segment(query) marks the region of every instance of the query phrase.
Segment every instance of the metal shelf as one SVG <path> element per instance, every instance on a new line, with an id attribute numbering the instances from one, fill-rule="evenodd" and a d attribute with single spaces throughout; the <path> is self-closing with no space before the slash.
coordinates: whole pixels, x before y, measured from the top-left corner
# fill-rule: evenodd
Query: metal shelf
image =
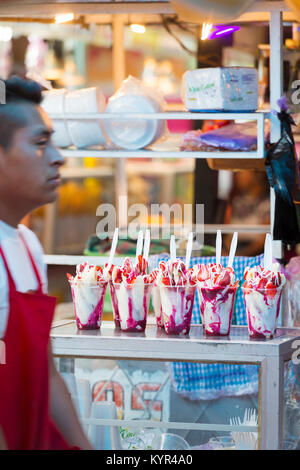
<path id="1" fill-rule="evenodd" d="M 64 167 L 60 169 L 60 173 L 62 180 L 69 179 L 77 179 L 93 177 L 93 178 L 100 177 L 112 177 L 114 174 L 112 167 L 96 167 L 92 168 L 80 167 L 73 166 L 75 167 Z"/>
<path id="2" fill-rule="evenodd" d="M 61 152 L 64 157 L 72 157 L 79 158 L 83 157 L 106 158 L 133 158 L 137 159 L 142 158 L 187 158 L 185 159 L 192 158 L 204 159 L 208 158 L 229 159 L 239 159 L 243 158 L 252 159 L 264 158 L 265 152 L 263 148 L 256 151 L 248 152 L 208 152 L 186 151 L 164 151 L 142 150 L 104 150 L 62 150 Z"/>
<path id="3" fill-rule="evenodd" d="M 146 161 L 138 162 L 134 162 L 126 161 L 126 171 L 127 175 L 145 174 L 148 176 L 158 176 L 173 175 L 193 172 L 195 165 L 194 160 L 190 159 L 186 161 L 179 161 L 170 163 L 161 161 L 159 162 Z M 63 167 L 60 171 L 62 180 L 69 179 L 95 178 L 106 177 L 111 177 L 115 174 L 113 166 L 97 167 L 90 168 L 72 166 L 68 167 Z M 62 155 L 66 156 L 63 150 Z"/>
<path id="4" fill-rule="evenodd" d="M 132 113 L 128 114 L 120 113 L 51 113 L 50 115 L 51 119 L 60 120 L 83 120 L 112 119 L 129 121 L 127 120 L 138 120 L 142 119 L 149 120 L 155 119 L 166 120 L 210 120 L 214 119 L 221 120 L 243 120 L 247 121 L 251 120 L 255 120 L 259 121 L 270 116 L 270 110 L 259 110 L 254 112 L 199 112 L 179 111 L 175 111 L 159 113 Z"/>
<path id="5" fill-rule="evenodd" d="M 250 152 L 211 151 L 207 152 L 203 151 L 175 151 L 143 149 L 142 150 L 102 149 L 61 149 L 63 157 L 83 157 L 106 158 L 197 158 L 201 159 L 206 158 L 239 159 L 248 158 L 252 159 L 264 158 L 265 152 L 265 145 L 264 125 L 265 119 L 270 117 L 269 111 L 262 110 L 250 113 L 236 112 L 231 113 L 221 112 L 176 112 L 155 113 L 147 114 L 142 113 L 122 114 L 103 113 L 83 114 L 78 113 L 62 114 L 51 114 L 50 117 L 54 120 L 105 120 L 109 119 L 124 120 L 138 120 L 142 119 L 149 120 L 155 119 L 164 120 L 209 120 L 213 119 L 222 120 L 257 121 L 257 150 Z"/>
<path id="6" fill-rule="evenodd" d="M 147 325 L 145 333 L 126 333 L 116 329 L 113 322 L 104 322 L 100 330 L 85 330 L 78 331 L 75 321 L 70 321 L 68 324 L 53 326 L 51 336 L 53 347 L 53 353 L 60 356 L 77 357 L 99 357 L 122 358 L 138 360 L 153 359 L 167 361 L 229 362 L 246 364 L 261 363 L 265 358 L 280 355 L 285 359 L 291 355 L 292 351 L 291 345 L 300 334 L 300 329 L 279 328 L 275 338 L 267 341 L 250 340 L 247 326 L 232 326 L 229 337 L 205 337 L 201 326 L 192 326 L 188 336 L 177 335 L 168 335 L 163 331 L 158 330 L 156 325 Z"/>

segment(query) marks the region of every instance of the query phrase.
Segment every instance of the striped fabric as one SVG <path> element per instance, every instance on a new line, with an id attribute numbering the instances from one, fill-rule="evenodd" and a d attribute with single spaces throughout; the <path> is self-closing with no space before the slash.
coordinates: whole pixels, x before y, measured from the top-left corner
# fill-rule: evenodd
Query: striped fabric
<path id="1" fill-rule="evenodd" d="M 258 366 L 252 365 L 216 364 L 187 363 L 168 363 L 168 368 L 170 372 L 175 390 L 182 395 L 192 400 L 204 400 L 215 399 L 224 396 L 233 396 L 248 394 L 257 393 L 258 389 Z M 262 264 L 263 258 L 263 254 L 255 257 L 235 257 L 233 267 L 236 274 L 236 278 L 240 280 L 241 285 L 243 282 L 243 276 L 246 265 L 251 267 Z M 239 287 L 237 294 L 232 323 L 236 325 L 247 325 L 246 315 L 243 297 L 241 289 Z M 201 319 L 198 296 L 196 292 L 192 321 L 197 324 L 201 323 Z M 216 261 L 215 257 L 200 257 L 191 259 L 191 266 L 198 264 L 208 264 Z M 160 261 L 170 259 L 166 254 L 159 256 L 152 256 L 150 260 L 150 268 L 157 266 Z M 221 263 L 226 266 L 228 259 L 227 257 L 221 257 Z"/>

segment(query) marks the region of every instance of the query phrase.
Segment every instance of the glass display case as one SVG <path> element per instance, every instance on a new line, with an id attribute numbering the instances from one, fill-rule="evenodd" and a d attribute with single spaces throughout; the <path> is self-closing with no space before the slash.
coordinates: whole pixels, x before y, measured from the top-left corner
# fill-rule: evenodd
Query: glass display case
<path id="1" fill-rule="evenodd" d="M 298 367 L 300 360 L 300 333 L 298 329 L 280 328 L 273 339 L 265 341 L 249 339 L 247 327 L 233 326 L 229 337 L 204 337 L 201 325 L 193 325 L 188 336 L 168 336 L 154 325 L 148 325 L 144 333 L 124 333 L 115 328 L 113 322 L 103 322 L 101 330 L 79 331 L 73 321 L 62 321 L 53 325 L 51 337 L 53 352 L 57 359 L 59 369 L 68 385 L 85 427 L 95 447 L 103 449 L 161 448 L 161 441 L 170 435 L 170 439 L 182 438 L 179 445 L 193 449 L 224 447 L 264 449 L 296 448 L 299 424 L 299 408 L 297 387 Z M 228 378 L 222 382 L 222 372 Z M 218 406 L 222 408 L 222 413 L 217 412 Z M 214 374 L 210 385 L 208 378 Z M 105 432 L 98 432 L 104 425 Z"/>

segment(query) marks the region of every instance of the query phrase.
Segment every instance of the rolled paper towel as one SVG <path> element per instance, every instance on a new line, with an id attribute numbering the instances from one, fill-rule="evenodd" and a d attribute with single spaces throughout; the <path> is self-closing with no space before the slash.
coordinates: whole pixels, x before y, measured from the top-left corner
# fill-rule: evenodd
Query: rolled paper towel
<path id="1" fill-rule="evenodd" d="M 217 67 L 215 68 L 203 68 L 185 72 L 183 79 L 183 100 L 187 109 L 194 111 L 216 110 L 221 111 L 252 111 L 257 109 L 258 105 L 258 84 L 257 69 L 248 67 Z"/>
<path id="2" fill-rule="evenodd" d="M 60 89 L 58 90 L 54 90 L 48 91 L 43 93 L 43 100 L 40 106 L 49 114 L 64 114 L 64 109 L 65 97 L 68 91 L 64 89 Z M 54 144 L 58 146 L 63 148 L 68 147 L 73 144 L 70 138 L 66 121 L 62 119 L 58 120 L 52 120 L 54 132 L 53 135 L 53 140 Z"/>
<path id="3" fill-rule="evenodd" d="M 67 94 L 65 100 L 65 113 L 79 113 L 83 114 L 92 113 L 103 113 L 105 110 L 105 97 L 99 88 L 93 87 L 84 89 L 72 91 Z M 68 119 L 68 129 L 73 145 L 79 148 L 83 148 L 96 145 L 106 145 L 106 140 L 101 121 L 99 120 L 78 120 Z"/>

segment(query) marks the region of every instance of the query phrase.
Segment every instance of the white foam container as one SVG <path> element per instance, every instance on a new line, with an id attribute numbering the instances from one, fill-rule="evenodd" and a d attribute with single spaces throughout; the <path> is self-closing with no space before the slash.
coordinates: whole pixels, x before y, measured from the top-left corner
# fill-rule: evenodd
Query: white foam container
<path id="1" fill-rule="evenodd" d="M 105 129 L 112 143 L 118 147 L 130 150 L 136 150 L 146 147 L 150 145 L 162 136 L 165 130 L 165 121 L 158 119 L 123 119 L 118 120 L 112 119 L 105 119 L 104 122 Z M 156 101 L 147 95 L 126 93 L 110 99 L 106 108 L 106 113 L 113 113 L 129 115 L 134 113 L 147 114 L 164 112 L 161 105 Z"/>
<path id="2" fill-rule="evenodd" d="M 256 68 L 244 67 L 221 67 L 217 68 L 205 68 L 188 71 L 183 75 L 183 100 L 187 109 L 191 111 L 246 111 L 250 112 L 256 110 L 258 106 L 258 77 Z"/>
<path id="3" fill-rule="evenodd" d="M 68 92 L 65 98 L 65 113 L 79 113 L 83 114 L 90 113 L 104 113 L 106 101 L 105 97 L 99 88 L 95 87 L 87 88 Z M 103 130 L 101 120 L 75 120 L 67 119 L 68 131 L 72 141 L 72 144 L 79 149 L 97 145 L 106 145 L 106 140 Z"/>
<path id="4" fill-rule="evenodd" d="M 55 114 L 64 113 L 64 108 L 65 98 L 67 93 L 67 89 L 60 89 L 56 90 L 47 91 L 43 93 L 43 100 L 40 106 L 49 114 Z M 72 143 L 68 130 L 67 124 L 65 120 L 53 120 L 52 122 L 54 131 L 52 139 L 55 145 L 62 148 L 69 147 Z"/>

